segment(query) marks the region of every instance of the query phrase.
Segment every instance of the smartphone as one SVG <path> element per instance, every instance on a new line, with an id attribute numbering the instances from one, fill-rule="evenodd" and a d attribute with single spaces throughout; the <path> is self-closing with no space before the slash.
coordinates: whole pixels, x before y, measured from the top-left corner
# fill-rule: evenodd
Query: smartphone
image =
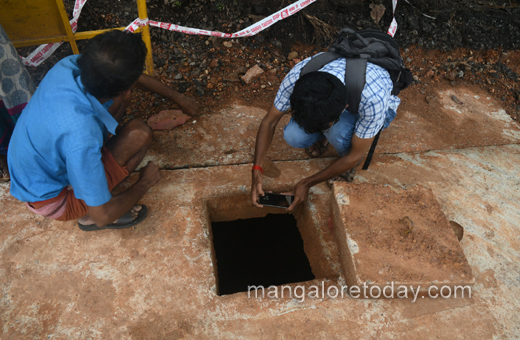
<path id="1" fill-rule="evenodd" d="M 259 204 L 266 206 L 276 207 L 280 208 L 284 208 L 287 209 L 292 203 L 294 199 L 294 196 L 290 195 L 286 195 L 273 193 L 265 193 L 265 195 L 263 196 L 259 196 Z"/>

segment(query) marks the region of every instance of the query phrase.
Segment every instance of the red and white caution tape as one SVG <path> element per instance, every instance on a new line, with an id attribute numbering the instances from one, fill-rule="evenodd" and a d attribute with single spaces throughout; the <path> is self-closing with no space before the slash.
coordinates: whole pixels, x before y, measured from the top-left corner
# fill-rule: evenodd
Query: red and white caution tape
<path id="1" fill-rule="evenodd" d="M 213 36 L 224 38 L 233 38 L 253 36 L 271 26 L 277 22 L 295 14 L 304 8 L 318 0 L 299 0 L 256 23 L 240 31 L 233 33 L 226 33 L 204 30 L 144 19 L 136 19 L 129 25 L 125 29 L 125 31 L 135 32 L 139 27 L 148 25 L 168 30 L 187 34 Z M 38 66 L 54 52 L 62 43 L 51 43 L 40 46 L 27 57 L 22 59 L 25 65 L 30 66 Z M 75 33 L 77 29 L 77 22 L 80 15 L 81 11 L 87 0 L 76 0 L 73 14 L 73 18 L 70 22 L 72 30 Z M 395 19 L 395 11 L 398 0 L 392 0 L 393 8 L 393 20 L 387 33 L 393 37 L 397 28 L 397 23 Z"/>
<path id="2" fill-rule="evenodd" d="M 45 44 L 41 45 L 33 51 L 30 55 L 26 57 L 22 57 L 22 61 L 25 65 L 34 67 L 38 66 L 54 52 L 62 43 L 53 43 Z M 77 29 L 77 24 L 81 11 L 87 0 L 76 0 L 73 13 L 73 17 L 70 21 L 71 28 L 73 33 L 75 33 Z"/>
<path id="3" fill-rule="evenodd" d="M 395 33 L 397 29 L 397 22 L 395 18 L 395 12 L 398 0 L 392 0 L 393 12 L 393 19 L 387 33 L 388 34 L 393 37 L 394 37 Z"/>
<path id="4" fill-rule="evenodd" d="M 168 30 L 188 34 L 214 36 L 224 38 L 234 38 L 252 36 L 269 27 L 275 23 L 288 17 L 296 13 L 302 9 L 318 0 L 300 0 L 267 17 L 260 21 L 236 33 L 224 33 L 216 31 L 210 31 L 176 25 L 168 23 L 154 21 L 150 20 L 149 25 L 153 27 L 157 27 Z"/>
<path id="5" fill-rule="evenodd" d="M 139 27 L 146 26 L 149 22 L 148 18 L 144 19 L 137 18 L 129 25 L 124 29 L 124 31 L 128 31 L 134 33 L 132 32 L 136 31 Z"/>

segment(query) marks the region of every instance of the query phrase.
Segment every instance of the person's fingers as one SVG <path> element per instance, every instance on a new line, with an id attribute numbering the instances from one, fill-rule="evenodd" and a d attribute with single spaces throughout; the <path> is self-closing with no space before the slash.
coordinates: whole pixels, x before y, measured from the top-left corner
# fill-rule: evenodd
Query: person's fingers
<path id="1" fill-rule="evenodd" d="M 287 212 L 290 213 L 292 213 L 294 209 L 299 202 L 298 198 L 297 200 L 296 198 L 291 205 L 287 208 Z"/>
<path id="2" fill-rule="evenodd" d="M 287 195 L 294 196 L 294 191 L 292 191 L 288 192 L 280 193 L 283 195 Z"/>
<path id="3" fill-rule="evenodd" d="M 260 205 L 258 202 L 259 196 L 257 192 L 255 191 L 253 191 L 252 196 L 252 202 L 254 206 L 261 208 L 263 208 L 263 205 Z"/>

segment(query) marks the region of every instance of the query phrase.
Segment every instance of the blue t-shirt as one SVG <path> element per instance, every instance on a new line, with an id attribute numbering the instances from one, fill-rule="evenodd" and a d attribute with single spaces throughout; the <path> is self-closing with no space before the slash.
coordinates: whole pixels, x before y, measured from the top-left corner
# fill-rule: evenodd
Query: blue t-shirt
<path id="1" fill-rule="evenodd" d="M 80 79 L 80 71 L 77 64 L 77 56 L 70 56 L 57 63 L 48 73 L 23 111 L 15 127 L 8 150 L 8 161 L 11 178 L 10 193 L 18 199 L 25 202 L 37 202 L 56 197 L 66 186 L 71 185 L 77 198 L 84 200 L 89 207 L 103 205 L 111 199 L 104 168 L 101 158 L 101 149 L 107 137 L 107 132 L 114 134 L 118 123 L 107 110 L 112 102 L 111 100 L 103 105 L 93 96 L 87 93 Z"/>

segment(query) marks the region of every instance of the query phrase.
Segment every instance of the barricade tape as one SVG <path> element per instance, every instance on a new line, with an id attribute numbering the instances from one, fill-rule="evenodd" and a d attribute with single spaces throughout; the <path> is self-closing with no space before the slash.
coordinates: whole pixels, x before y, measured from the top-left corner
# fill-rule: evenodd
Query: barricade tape
<path id="1" fill-rule="evenodd" d="M 398 0 L 392 0 L 393 14 L 393 19 L 387 32 L 390 36 L 394 37 L 395 33 L 397 29 L 397 22 L 395 18 L 395 12 Z"/>
<path id="2" fill-rule="evenodd" d="M 204 30 L 149 20 L 148 18 L 144 19 L 136 19 L 129 25 L 124 30 L 133 32 L 142 26 L 147 25 L 181 33 L 197 35 L 214 36 L 222 38 L 233 38 L 253 36 L 271 26 L 277 22 L 295 14 L 304 8 L 318 0 L 300 0 L 292 4 L 240 31 L 233 33 L 226 33 L 215 31 Z M 62 43 L 48 43 L 40 46 L 27 57 L 22 59 L 23 63 L 28 66 L 38 66 L 54 52 Z M 81 11 L 87 0 L 76 0 L 73 14 L 73 18 L 70 22 L 72 30 L 75 33 L 77 29 L 77 22 L 80 15 Z M 393 37 L 397 28 L 397 23 L 395 17 L 395 11 L 398 0 L 392 0 L 393 10 L 393 20 L 387 33 Z"/>
<path id="3" fill-rule="evenodd" d="M 22 62 L 27 66 L 38 66 L 52 54 L 63 42 L 58 43 L 50 43 L 41 45 L 33 51 L 30 55 L 26 57 L 22 57 Z M 77 30 L 77 24 L 81 11 L 85 4 L 87 0 L 76 0 L 73 12 L 73 17 L 70 21 L 71 29 L 74 34 Z"/>
<path id="4" fill-rule="evenodd" d="M 153 21 L 149 21 L 149 26 L 157 27 L 168 30 L 188 34 L 214 36 L 224 38 L 234 38 L 252 36 L 271 26 L 275 23 L 288 17 L 293 15 L 302 9 L 318 0 L 300 0 L 292 4 L 265 18 L 246 28 L 236 33 L 224 33 L 216 31 L 210 31 L 176 25 L 168 23 Z"/>

